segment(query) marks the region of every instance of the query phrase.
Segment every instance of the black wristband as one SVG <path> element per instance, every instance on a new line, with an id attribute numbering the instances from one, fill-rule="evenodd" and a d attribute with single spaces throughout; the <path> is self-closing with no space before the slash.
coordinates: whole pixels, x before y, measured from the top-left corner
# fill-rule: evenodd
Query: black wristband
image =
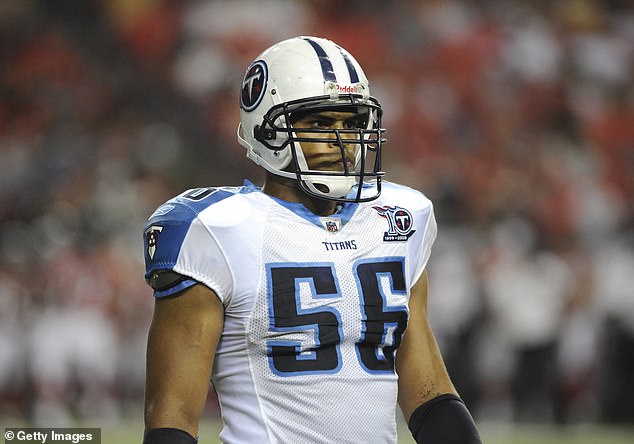
<path id="1" fill-rule="evenodd" d="M 482 444 L 478 431 L 471 415 L 464 403 L 459 397 L 453 394 L 444 394 L 430 400 L 419 406 L 410 417 L 408 425 L 413 437 L 418 444 Z"/>
<path id="2" fill-rule="evenodd" d="M 147 432 L 144 437 L 143 444 L 197 444 L 197 439 L 193 437 L 188 433 L 182 430 L 174 428 L 157 428 Z"/>

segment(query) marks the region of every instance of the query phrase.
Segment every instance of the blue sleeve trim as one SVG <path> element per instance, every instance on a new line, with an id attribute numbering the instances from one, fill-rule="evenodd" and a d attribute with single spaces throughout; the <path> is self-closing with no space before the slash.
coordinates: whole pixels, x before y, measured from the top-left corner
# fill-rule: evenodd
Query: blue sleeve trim
<path id="1" fill-rule="evenodd" d="M 159 298 L 169 296 L 176 294 L 180 292 L 197 284 L 198 281 L 191 279 L 187 279 L 180 282 L 176 285 L 165 290 L 160 291 L 156 290 L 154 292 L 154 297 Z"/>

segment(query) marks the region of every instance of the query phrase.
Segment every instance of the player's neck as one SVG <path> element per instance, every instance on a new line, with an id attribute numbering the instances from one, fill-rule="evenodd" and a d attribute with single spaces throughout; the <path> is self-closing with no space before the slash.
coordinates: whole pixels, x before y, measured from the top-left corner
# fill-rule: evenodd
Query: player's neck
<path id="1" fill-rule="evenodd" d="M 300 189 L 295 180 L 284 178 L 267 173 L 265 183 L 262 189 L 264 193 L 279 199 L 289 202 L 294 202 L 303 204 L 309 210 L 315 214 L 321 216 L 328 216 L 334 214 L 337 209 L 337 202 L 329 200 L 315 198 L 310 196 Z"/>

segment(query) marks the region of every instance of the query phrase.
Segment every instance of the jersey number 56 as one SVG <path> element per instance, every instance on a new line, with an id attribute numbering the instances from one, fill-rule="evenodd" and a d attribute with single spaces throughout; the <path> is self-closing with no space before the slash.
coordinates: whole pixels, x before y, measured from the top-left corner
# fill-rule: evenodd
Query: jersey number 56
<path id="1" fill-rule="evenodd" d="M 338 372 L 342 364 L 340 347 L 343 337 L 341 314 L 332 304 L 323 304 L 313 308 L 302 308 L 300 301 L 300 285 L 304 283 L 310 286 L 312 299 L 329 299 L 342 298 L 334 264 L 312 263 L 308 264 L 272 264 L 267 267 L 268 283 L 270 330 L 277 333 L 307 331 L 315 332 L 313 344 L 303 348 L 300 340 L 268 340 L 269 365 L 273 372 L 281 376 L 288 376 Z M 394 373 L 394 352 L 399 346 L 406 327 L 408 315 L 407 308 L 402 305 L 388 305 L 381 281 L 389 279 L 391 294 L 403 294 L 407 292 L 402 258 L 385 258 L 359 261 L 352 265 L 352 272 L 357 284 L 362 326 L 360 339 L 355 344 L 356 355 L 362 368 L 369 373 Z"/>

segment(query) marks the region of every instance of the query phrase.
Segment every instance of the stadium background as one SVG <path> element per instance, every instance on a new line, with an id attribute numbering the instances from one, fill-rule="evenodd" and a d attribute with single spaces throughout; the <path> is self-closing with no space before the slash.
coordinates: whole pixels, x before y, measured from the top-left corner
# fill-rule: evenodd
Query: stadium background
<path id="1" fill-rule="evenodd" d="M 104 428 L 104 442 L 138 442 L 141 433 L 145 340 L 153 299 L 143 280 L 141 230 L 148 215 L 165 200 L 187 188 L 218 184 L 240 185 L 243 177 L 261 181 L 261 174 L 236 143 L 237 93 L 244 69 L 261 49 L 280 39 L 301 34 L 325 35 L 348 49 L 361 61 L 384 108 L 389 140 L 384 157 L 389 179 L 421 189 L 435 202 L 440 231 L 430 264 L 430 317 L 455 382 L 482 427 L 485 442 L 630 442 L 634 437 L 634 125 L 634 8 L 629 1 L 562 0 L 332 1 L 7 0 L 0 3 L 0 423 L 6 427 L 24 424 L 46 426 L 77 424 Z M 211 391 L 202 442 L 212 442 L 218 413 Z"/>

